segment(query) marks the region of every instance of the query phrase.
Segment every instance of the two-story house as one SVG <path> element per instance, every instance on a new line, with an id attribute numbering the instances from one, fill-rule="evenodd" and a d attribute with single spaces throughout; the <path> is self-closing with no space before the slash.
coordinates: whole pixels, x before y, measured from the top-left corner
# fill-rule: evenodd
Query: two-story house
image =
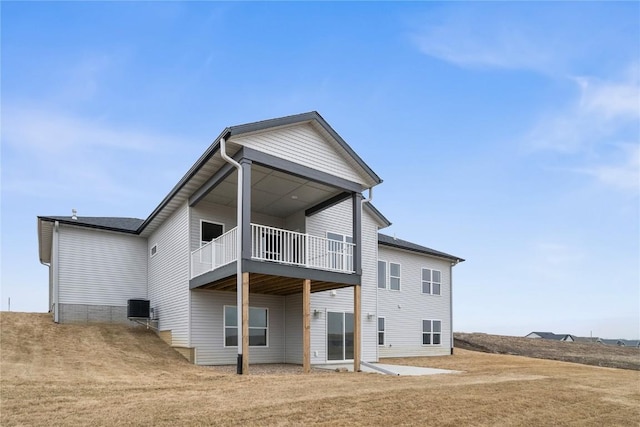
<path id="1" fill-rule="evenodd" d="M 38 216 L 39 260 L 49 267 L 49 305 L 55 322 L 100 321 L 127 322 L 127 302 L 131 299 L 148 299 L 160 336 L 198 365 L 237 364 L 239 373 L 246 373 L 251 363 L 296 363 L 308 370 L 311 364 L 352 361 L 357 371 L 361 360 L 373 362 L 384 356 L 449 355 L 453 348 L 451 299 L 452 267 L 463 259 L 378 233 L 391 224 L 371 203 L 372 188 L 382 181 L 317 112 L 313 112 L 226 128 L 146 219 L 78 216 Z"/>

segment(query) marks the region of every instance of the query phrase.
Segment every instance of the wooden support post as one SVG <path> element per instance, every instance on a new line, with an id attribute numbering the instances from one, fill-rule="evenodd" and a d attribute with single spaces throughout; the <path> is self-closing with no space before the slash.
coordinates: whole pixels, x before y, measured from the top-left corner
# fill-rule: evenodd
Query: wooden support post
<path id="1" fill-rule="evenodd" d="M 243 355 L 242 364 L 242 374 L 249 374 L 249 272 L 242 272 L 242 332 L 242 351 Z"/>
<path id="2" fill-rule="evenodd" d="M 354 288 L 354 372 L 360 372 L 361 348 L 361 285 L 355 285 Z"/>
<path id="3" fill-rule="evenodd" d="M 303 282 L 303 369 L 304 373 L 308 373 L 311 371 L 310 356 L 310 318 L 311 314 L 310 303 L 310 285 L 311 281 L 308 279 L 304 279 Z"/>

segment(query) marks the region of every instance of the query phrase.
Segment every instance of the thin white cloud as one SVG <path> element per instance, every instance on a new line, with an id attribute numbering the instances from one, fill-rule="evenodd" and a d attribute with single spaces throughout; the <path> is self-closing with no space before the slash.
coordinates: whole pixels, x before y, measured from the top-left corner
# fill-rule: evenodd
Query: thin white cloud
<path id="1" fill-rule="evenodd" d="M 187 141 L 150 131 L 128 128 L 99 119 L 89 119 L 73 114 L 41 109 L 8 107 L 2 110 L 3 176 L 2 191 L 18 193 L 26 196 L 81 197 L 86 200 L 133 200 L 144 196 L 129 182 L 141 173 L 135 159 L 144 157 L 144 169 L 161 166 L 161 154 L 171 147 L 179 147 Z"/>
<path id="2" fill-rule="evenodd" d="M 521 4 L 515 5 L 505 3 L 499 4 L 468 4 L 463 7 L 442 7 L 430 10 L 429 15 L 413 18 L 415 23 L 410 39 L 421 53 L 463 67 L 486 68 L 521 69 L 532 70 L 546 74 L 558 72 L 576 55 L 580 54 L 581 47 L 584 43 L 583 36 L 571 26 L 563 25 L 563 12 L 557 7 L 553 9 Z"/>
<path id="3" fill-rule="evenodd" d="M 640 191 L 640 146 L 636 145 L 628 145 L 622 147 L 622 159 L 614 163 L 596 165 L 576 170 L 591 176 L 604 185 L 624 191 L 630 191 L 638 194 Z"/>
<path id="4" fill-rule="evenodd" d="M 30 150 L 34 149 L 48 153 L 52 152 L 101 147 L 111 148 L 130 151 L 147 151 L 167 143 L 166 137 L 143 131 L 116 126 L 99 119 L 89 119 L 71 114 L 67 114 L 53 110 L 5 107 L 2 112 L 2 135 L 3 143 Z"/>
<path id="5" fill-rule="evenodd" d="M 579 96 L 565 108 L 549 112 L 539 120 L 527 136 L 527 140 L 532 147 L 567 152 L 581 151 L 604 140 L 610 140 L 620 139 L 620 132 L 636 137 L 640 118 L 640 88 L 637 72 L 628 72 L 624 79 L 607 81 L 600 79 L 582 77 L 573 79 L 579 88 Z M 630 69 L 637 71 L 638 67 L 633 65 Z"/>
<path id="6" fill-rule="evenodd" d="M 506 22 L 499 22 L 492 26 L 481 26 L 476 23 L 480 20 L 470 20 L 462 19 L 458 22 L 448 21 L 439 25 L 428 26 L 414 34 L 412 38 L 415 44 L 422 53 L 464 67 L 490 67 L 514 69 L 533 69 L 541 71 L 550 67 L 555 58 L 548 51 L 535 42 L 535 38 L 528 35 L 525 30 L 514 23 Z"/>
<path id="7" fill-rule="evenodd" d="M 639 175 L 640 161 L 638 160 L 640 139 L 640 67 L 636 63 L 627 69 L 622 78 L 608 80 L 585 77 L 574 78 L 580 95 L 565 107 L 548 112 L 535 124 L 525 137 L 525 143 L 530 149 L 552 151 L 581 158 L 582 165 L 571 169 L 577 172 L 584 173 L 593 177 L 603 184 L 621 190 L 629 190 L 637 192 L 640 185 Z"/>
<path id="8" fill-rule="evenodd" d="M 581 78 L 576 79 L 581 88 L 582 96 L 580 102 L 580 108 L 586 113 L 594 115 L 602 116 L 604 120 L 619 119 L 624 119 L 637 120 L 640 116 L 640 64 L 634 64 L 629 67 L 623 77 L 620 81 L 600 81 L 595 79 Z"/>
<path id="9" fill-rule="evenodd" d="M 637 43 L 629 42 L 638 36 L 637 19 L 632 18 L 638 11 L 624 5 L 608 8 L 604 14 L 602 5 L 588 2 L 550 3 L 543 4 L 520 2 L 482 2 L 457 5 L 442 4 L 428 9 L 428 13 L 409 17 L 410 27 L 409 39 L 421 53 L 465 68 L 490 68 L 528 70 L 547 75 L 558 76 L 575 73 L 576 68 L 585 69 L 606 64 L 620 64 L 632 57 L 637 57 Z M 612 19 L 617 22 L 616 28 L 609 28 Z"/>

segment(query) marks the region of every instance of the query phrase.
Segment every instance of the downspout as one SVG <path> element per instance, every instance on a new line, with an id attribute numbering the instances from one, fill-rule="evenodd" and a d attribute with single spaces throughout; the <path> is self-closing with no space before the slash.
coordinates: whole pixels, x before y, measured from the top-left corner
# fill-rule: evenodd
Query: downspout
<path id="1" fill-rule="evenodd" d="M 376 304 L 375 317 L 376 339 L 376 361 L 379 361 L 379 354 L 378 335 L 378 294 L 379 292 L 376 283 Z M 362 200 L 362 207 L 365 203 L 369 203 L 373 198 L 373 187 L 369 187 L 368 196 L 367 198 Z M 377 228 L 376 230 L 376 258 L 375 262 L 377 267 L 377 258 L 378 249 L 377 251 L 378 246 L 377 237 Z M 364 364 L 366 362 L 362 361 L 360 362 Z M 362 351 L 361 354 L 361 358 L 364 359 L 362 356 Z M 360 230 L 361 235 L 363 230 Z M 363 335 L 361 332 L 361 338 Z"/>
<path id="2" fill-rule="evenodd" d="M 373 187 L 370 187 L 369 189 L 368 196 L 367 198 L 362 200 L 362 203 L 369 203 L 373 198 Z"/>
<path id="3" fill-rule="evenodd" d="M 58 274 L 59 264 L 58 260 L 59 244 L 59 222 L 55 220 L 54 225 L 52 248 L 54 252 L 52 258 L 53 258 L 51 263 L 54 267 L 52 276 L 53 278 L 54 308 L 54 322 L 59 323 L 60 312 L 59 299 L 59 285 Z"/>
<path id="4" fill-rule="evenodd" d="M 50 294 L 49 295 L 50 300 L 49 301 L 49 306 L 48 308 L 49 312 L 52 308 L 53 302 L 53 279 L 51 269 L 51 264 L 49 263 L 44 262 L 40 259 L 40 263 L 45 266 L 48 267 L 49 289 Z"/>
<path id="5" fill-rule="evenodd" d="M 454 261 L 456 262 L 451 262 L 450 265 L 449 286 L 450 292 L 450 305 L 449 303 L 450 311 L 450 354 L 453 355 L 454 353 L 454 342 L 453 319 L 453 307 L 452 303 L 453 283 L 453 267 L 458 264 L 459 260 Z"/>
<path id="6" fill-rule="evenodd" d="M 243 175 L 241 165 L 226 154 L 226 142 L 224 136 L 220 140 L 220 152 L 223 159 L 237 169 L 238 174 L 237 203 L 237 222 L 236 231 L 237 239 L 236 246 L 237 244 L 236 275 L 237 303 L 236 307 L 237 315 L 237 335 L 238 339 L 237 346 L 237 373 L 242 375 L 243 357 L 243 350 L 242 346 L 243 338 L 243 323 L 242 315 L 243 311 L 242 307 L 243 303 L 242 286 L 242 213 L 243 187 Z"/>

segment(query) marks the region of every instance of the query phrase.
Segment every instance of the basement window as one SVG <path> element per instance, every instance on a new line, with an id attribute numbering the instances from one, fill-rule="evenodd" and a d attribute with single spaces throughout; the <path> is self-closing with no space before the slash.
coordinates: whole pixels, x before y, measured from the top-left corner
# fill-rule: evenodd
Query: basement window
<path id="1" fill-rule="evenodd" d="M 423 338 L 423 345 L 441 345 L 441 320 L 422 320 Z"/>
<path id="2" fill-rule="evenodd" d="M 268 347 L 268 308 L 249 307 L 249 347 Z M 237 311 L 236 306 L 224 306 L 224 347 L 238 347 L 238 332 Z"/>
<path id="3" fill-rule="evenodd" d="M 379 317 L 378 320 L 378 345 L 380 346 L 384 346 L 385 344 L 385 318 L 383 317 Z"/>

